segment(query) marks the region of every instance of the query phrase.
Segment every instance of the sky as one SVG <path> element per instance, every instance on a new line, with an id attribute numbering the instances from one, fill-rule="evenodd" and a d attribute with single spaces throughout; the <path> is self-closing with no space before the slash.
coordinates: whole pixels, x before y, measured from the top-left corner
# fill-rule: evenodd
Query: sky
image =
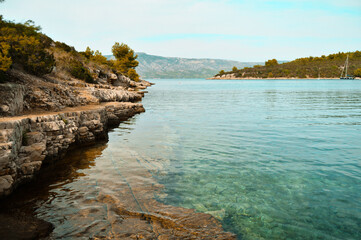
<path id="1" fill-rule="evenodd" d="M 279 60 L 291 60 L 301 57 L 327 55 L 333 53 L 361 50 L 361 0 L 204 0 L 56 0 L 6 0 L 0 6 L 0 13 L 5 19 L 20 22 L 24 22 L 30 19 L 42 27 L 42 32 L 54 39 L 74 46 L 77 50 L 82 51 L 88 46 L 95 50 L 99 50 L 104 54 L 111 54 L 111 47 L 116 42 L 124 42 L 136 51 L 156 55 L 171 57 L 204 58 L 214 58 L 244 61 L 263 61 L 275 58 Z"/>

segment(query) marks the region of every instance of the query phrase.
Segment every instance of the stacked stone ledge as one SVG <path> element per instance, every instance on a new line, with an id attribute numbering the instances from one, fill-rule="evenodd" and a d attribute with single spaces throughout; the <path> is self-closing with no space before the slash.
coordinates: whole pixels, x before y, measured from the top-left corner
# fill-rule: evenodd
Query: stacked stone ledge
<path id="1" fill-rule="evenodd" d="M 77 146 L 94 144 L 97 140 L 106 140 L 108 136 L 107 131 L 109 127 L 115 126 L 127 118 L 144 111 L 143 105 L 136 103 L 112 103 L 107 105 L 98 107 L 93 110 L 77 111 L 76 110 L 34 117 L 15 118 L 17 120 L 0 121 L 0 197 L 7 196 L 19 185 L 32 179 L 44 164 L 44 162 L 50 162 L 58 160 L 62 158 L 70 148 Z"/>

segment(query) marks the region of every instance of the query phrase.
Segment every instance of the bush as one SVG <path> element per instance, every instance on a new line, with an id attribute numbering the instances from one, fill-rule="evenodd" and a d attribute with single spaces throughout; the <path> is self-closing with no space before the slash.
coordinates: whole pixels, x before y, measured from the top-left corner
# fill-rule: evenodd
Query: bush
<path id="1" fill-rule="evenodd" d="M 359 68 L 355 70 L 353 75 L 356 77 L 361 77 L 361 68 Z"/>
<path id="2" fill-rule="evenodd" d="M 275 59 L 271 59 L 273 60 L 269 60 L 265 62 L 265 66 L 274 66 L 278 65 L 278 61 Z"/>
<path id="3" fill-rule="evenodd" d="M 88 69 L 84 67 L 82 63 L 78 61 L 75 60 L 71 62 L 70 67 L 70 74 L 74 77 L 78 79 L 86 81 L 88 83 L 95 83 L 95 82 Z"/>
<path id="4" fill-rule="evenodd" d="M 55 41 L 55 45 L 56 47 L 61 49 L 65 51 L 66 52 L 71 52 L 76 51 L 74 47 L 68 45 L 62 42 L 57 41 L 56 43 Z"/>
<path id="5" fill-rule="evenodd" d="M 89 60 L 93 61 L 93 62 L 101 64 L 110 66 L 110 62 L 108 61 L 106 57 L 104 57 L 100 51 L 96 50 L 95 52 L 88 47 L 87 47 L 85 51 L 79 53 Z"/>
<path id="6" fill-rule="evenodd" d="M 9 56 L 10 45 L 4 42 L 0 42 L 0 72 L 4 72 L 8 70 L 10 67 L 12 63 L 12 60 Z"/>
<path id="7" fill-rule="evenodd" d="M 139 82 L 140 79 L 138 74 L 137 73 L 135 69 L 129 69 L 127 75 L 130 79 L 134 81 Z"/>
<path id="8" fill-rule="evenodd" d="M 101 52 L 97 50 L 96 50 L 94 54 L 91 58 L 91 60 L 95 62 L 100 64 L 109 65 L 108 62 L 107 58 L 103 56 Z"/>
<path id="9" fill-rule="evenodd" d="M 55 60 L 52 54 L 51 54 L 46 50 L 50 45 L 52 41 L 50 38 L 40 32 L 40 27 L 34 25 L 33 21 L 28 21 L 23 24 L 17 24 L 12 22 L 4 21 L 0 15 L 0 71 L 4 72 L 8 70 L 13 63 L 17 63 L 23 66 L 25 70 L 26 70 L 33 74 L 42 75 L 50 72 L 55 65 Z"/>

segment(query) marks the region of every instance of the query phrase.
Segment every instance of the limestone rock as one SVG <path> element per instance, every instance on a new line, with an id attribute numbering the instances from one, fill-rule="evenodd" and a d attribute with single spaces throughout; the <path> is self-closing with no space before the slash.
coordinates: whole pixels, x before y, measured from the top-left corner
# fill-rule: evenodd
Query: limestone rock
<path id="1" fill-rule="evenodd" d="M 29 239 L 42 239 L 50 234 L 54 227 L 51 223 L 44 221 L 22 212 L 16 213 L 10 212 L 12 213 L 0 213 L 0 239 L 4 239 L 10 240 L 21 239 L 25 240 Z"/>
<path id="2" fill-rule="evenodd" d="M 92 109 L 81 111 L 66 112 L 59 114 L 54 114 L 26 117 L 18 119 L 6 121 L 0 121 L 0 197 L 6 195 L 10 194 L 14 187 L 34 177 L 41 168 L 44 162 L 55 161 L 63 157 L 69 148 L 75 144 L 76 146 L 92 144 L 99 139 L 107 139 L 107 132 L 108 126 L 116 125 L 127 118 L 145 110 L 140 103 L 120 103 L 114 102 Z"/>
<path id="3" fill-rule="evenodd" d="M 8 194 L 10 189 L 11 189 L 13 183 L 13 179 L 11 175 L 4 175 L 6 176 L 1 176 L 0 179 L 0 196 L 2 196 Z"/>

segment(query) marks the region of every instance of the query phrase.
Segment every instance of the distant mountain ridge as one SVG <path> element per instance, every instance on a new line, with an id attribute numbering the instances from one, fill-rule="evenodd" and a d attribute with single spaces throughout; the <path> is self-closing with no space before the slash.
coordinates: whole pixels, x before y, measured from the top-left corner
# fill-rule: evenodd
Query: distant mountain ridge
<path id="1" fill-rule="evenodd" d="M 203 59 L 189 58 L 167 57 L 157 56 L 139 52 L 137 60 L 139 61 L 139 66 L 135 69 L 143 79 L 160 78 L 166 79 L 167 78 L 171 79 L 176 78 L 206 78 L 211 77 L 218 73 L 220 69 L 224 69 L 225 71 L 229 71 L 235 66 L 238 68 L 251 67 L 260 64 L 264 64 L 264 62 L 242 62 L 229 60 L 217 59 Z M 107 55 L 106 58 L 113 58 L 113 55 Z"/>

